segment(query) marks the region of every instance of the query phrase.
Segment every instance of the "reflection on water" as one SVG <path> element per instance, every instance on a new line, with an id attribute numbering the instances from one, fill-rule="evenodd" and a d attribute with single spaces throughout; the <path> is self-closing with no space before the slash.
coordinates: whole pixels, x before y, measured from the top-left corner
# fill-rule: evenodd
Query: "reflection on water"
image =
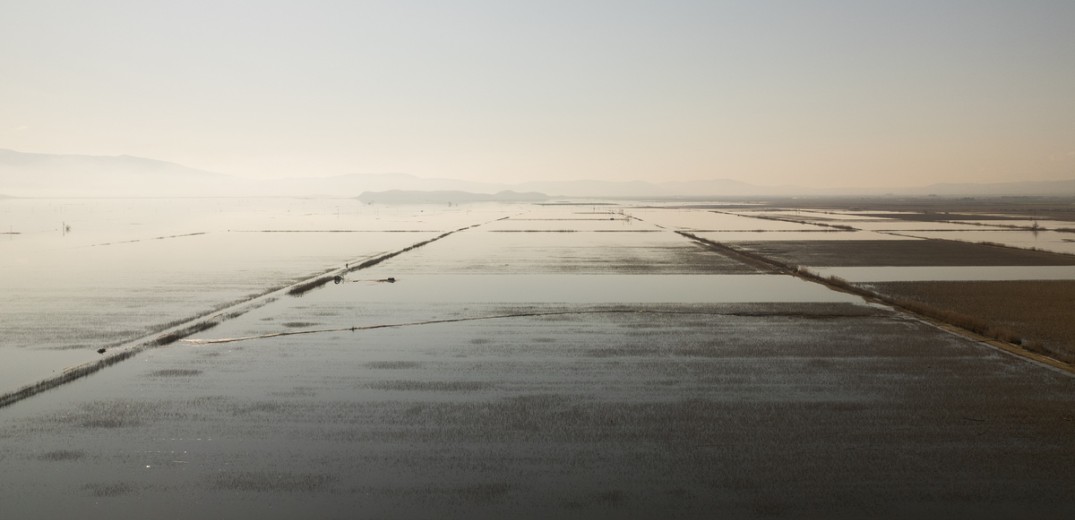
<path id="1" fill-rule="evenodd" d="M 869 212 L 871 215 L 864 215 L 853 212 L 839 211 L 799 210 L 779 210 L 775 211 L 759 211 L 756 213 L 796 220 L 815 220 L 820 222 L 829 221 L 867 222 L 874 221 L 881 221 L 890 220 L 884 217 L 876 216 L 878 212 Z M 745 211 L 744 214 L 750 214 L 755 213 L 755 211 Z"/>
<path id="2" fill-rule="evenodd" d="M 751 242 L 774 241 L 807 241 L 812 240 L 835 241 L 916 240 L 912 238 L 868 231 L 813 230 L 815 231 L 782 231 L 760 232 L 695 232 L 692 233 L 703 238 L 717 242 Z"/>
<path id="3" fill-rule="evenodd" d="M 399 278 L 396 283 L 351 283 L 327 288 L 311 295 L 315 301 L 330 300 L 395 303 L 494 303 L 517 304 L 566 303 L 698 303 L 827 302 L 862 302 L 859 297 L 832 291 L 820 285 L 784 275 L 621 275 L 614 274 L 596 275 L 513 274 L 507 275 L 422 275 L 417 274 Z M 374 273 L 364 274 L 360 278 L 377 277 Z"/>
<path id="4" fill-rule="evenodd" d="M 490 223 L 483 228 L 488 231 L 515 232 L 583 232 L 596 231 L 619 232 L 650 231 L 655 229 L 652 225 L 618 214 L 595 214 L 587 213 L 579 213 L 548 215 L 544 215 L 545 218 L 536 218 L 543 215 L 523 215 L 517 218 L 511 218 Z"/>
<path id="5" fill-rule="evenodd" d="M 391 271 L 386 276 L 405 273 L 430 274 L 452 273 L 457 274 L 536 274 L 559 273 L 582 274 L 701 274 L 744 274 L 760 272 L 755 268 L 698 246 L 671 231 L 657 229 L 645 223 L 634 223 L 633 229 L 653 232 L 602 232 L 598 230 L 579 232 L 500 232 L 501 221 L 486 226 L 454 235 L 450 239 L 434 243 L 391 261 Z"/>
<path id="6" fill-rule="evenodd" d="M 97 357 L 96 349 L 134 339 L 164 327 L 336 267 L 408 246 L 446 231 L 506 216 L 510 208 L 486 204 L 451 208 L 434 206 L 369 206 L 350 199 L 17 199 L 0 202 L 0 228 L 20 233 L 0 237 L 0 328 L 0 393 L 37 381 L 62 369 Z M 264 233 L 260 230 L 288 230 L 292 233 Z"/>
<path id="7" fill-rule="evenodd" d="M 815 225 L 743 216 L 724 212 L 680 209 L 644 209 L 628 211 L 630 214 L 651 223 L 673 229 L 704 231 L 816 231 L 822 227 Z"/>
<path id="8" fill-rule="evenodd" d="M 312 291 L 306 298 L 350 298 L 365 302 L 600 303 L 831 302 L 858 300 L 788 276 L 762 275 L 766 268 L 743 262 L 683 238 L 671 230 L 688 230 L 714 242 L 897 240 L 929 238 L 999 243 L 1075 254 L 1075 233 L 1014 231 L 994 226 L 1021 221 L 915 222 L 900 220 L 901 213 L 871 212 L 872 219 L 852 211 L 836 212 L 778 209 L 633 206 L 629 204 L 548 206 L 496 203 L 455 206 L 367 205 L 352 199 L 279 199 L 15 199 L 0 202 L 0 235 L 0 354 L 0 393 L 51 375 L 59 369 L 95 358 L 96 348 L 118 344 L 285 285 L 415 244 L 456 229 L 484 224 L 352 275 L 362 278 L 399 277 L 397 284 L 348 283 Z M 960 279 L 1071 279 L 1070 268 L 958 268 L 896 268 L 830 269 L 821 271 L 854 281 Z M 1060 221 L 1041 224 L 1059 228 Z"/>
<path id="9" fill-rule="evenodd" d="M 865 222 L 854 222 L 849 224 L 858 229 L 876 231 L 981 231 L 985 228 L 969 224 L 944 222 L 916 221 L 908 221 L 887 219 Z"/>

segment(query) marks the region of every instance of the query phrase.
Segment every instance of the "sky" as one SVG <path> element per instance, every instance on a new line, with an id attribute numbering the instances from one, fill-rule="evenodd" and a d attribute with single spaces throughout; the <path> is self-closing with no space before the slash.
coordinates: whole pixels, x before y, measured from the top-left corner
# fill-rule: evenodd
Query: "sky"
<path id="1" fill-rule="evenodd" d="M 728 178 L 764 185 L 885 187 L 951 182 L 1075 179 L 1075 0 L 784 1 L 586 0 L 298 1 L 0 0 L 0 147 L 24 152 L 140 156 L 251 178 L 323 176 L 352 173 L 409 173 L 417 176 L 503 182 L 576 179 L 674 181 Z"/>

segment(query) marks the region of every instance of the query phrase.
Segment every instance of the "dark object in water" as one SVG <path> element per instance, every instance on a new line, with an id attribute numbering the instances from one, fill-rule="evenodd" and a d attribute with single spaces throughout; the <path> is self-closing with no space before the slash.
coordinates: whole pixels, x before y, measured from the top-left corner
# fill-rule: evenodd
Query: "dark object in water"
<path id="1" fill-rule="evenodd" d="M 333 280 L 335 284 L 341 284 L 343 281 L 343 277 L 336 275 Z"/>
<path id="2" fill-rule="evenodd" d="M 397 280 L 393 277 L 389 277 L 380 281 L 391 283 L 395 283 L 396 281 Z"/>
<path id="3" fill-rule="evenodd" d="M 102 354 L 106 352 L 106 348 L 99 348 L 97 351 L 98 354 Z"/>

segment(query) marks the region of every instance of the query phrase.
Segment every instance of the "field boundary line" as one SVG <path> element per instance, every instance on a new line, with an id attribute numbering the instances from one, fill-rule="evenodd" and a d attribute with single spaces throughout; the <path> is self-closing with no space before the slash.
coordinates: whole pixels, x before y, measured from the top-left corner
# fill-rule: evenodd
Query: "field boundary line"
<path id="1" fill-rule="evenodd" d="M 352 265 L 348 261 L 343 268 L 335 267 L 302 281 L 271 289 L 237 303 L 213 310 L 135 339 L 107 349 L 110 353 L 99 359 L 66 368 L 59 374 L 0 395 L 0 409 L 46 391 L 85 377 L 130 358 L 146 350 L 166 346 L 196 333 L 213 327 L 226 320 L 238 317 L 250 311 L 268 304 L 285 295 L 298 296 L 334 280 L 337 276 L 371 267 L 394 257 L 457 233 L 481 226 L 488 222 L 482 222 L 442 233 L 435 237 L 419 242 L 398 250 L 362 259 L 359 263 Z"/>
<path id="2" fill-rule="evenodd" d="M 922 304 L 913 304 L 853 284 L 835 276 L 824 277 L 798 266 L 792 266 L 758 254 L 736 249 L 730 246 L 706 239 L 685 231 L 674 231 L 680 235 L 700 243 L 720 252 L 734 253 L 737 258 L 749 259 L 757 263 L 768 266 L 778 272 L 792 275 L 804 280 L 818 283 L 836 291 L 855 295 L 861 297 L 868 302 L 884 304 L 944 330 L 1031 361 L 1075 375 L 1075 365 L 1023 348 L 1016 344 L 986 335 L 945 320 L 941 316 L 945 311 Z"/>

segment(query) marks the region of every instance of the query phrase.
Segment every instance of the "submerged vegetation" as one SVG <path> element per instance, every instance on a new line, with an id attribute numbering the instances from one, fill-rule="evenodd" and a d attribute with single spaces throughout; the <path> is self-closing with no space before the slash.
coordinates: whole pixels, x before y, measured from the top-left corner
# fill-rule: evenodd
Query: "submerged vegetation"
<path id="1" fill-rule="evenodd" d="M 219 323 L 215 321 L 203 321 L 165 334 L 155 339 L 152 345 L 159 346 L 164 346 L 199 332 L 215 327 Z"/>
<path id="2" fill-rule="evenodd" d="M 107 367 L 125 360 L 139 353 L 141 349 L 131 349 L 118 352 L 93 362 L 83 364 L 64 371 L 61 374 L 21 388 L 15 391 L 0 395 L 0 408 L 4 407 L 37 394 L 57 387 L 64 384 L 89 375 Z"/>
<path id="3" fill-rule="evenodd" d="M 213 320 L 197 322 L 188 326 L 172 331 L 148 341 L 122 349 L 98 349 L 98 353 L 103 354 L 107 351 L 111 353 L 95 361 L 85 363 L 65 370 L 60 374 L 21 388 L 17 390 L 0 395 L 0 408 L 7 406 L 32 396 L 84 377 L 110 366 L 128 359 L 149 348 L 165 346 L 196 333 L 215 327 L 220 322 Z"/>

